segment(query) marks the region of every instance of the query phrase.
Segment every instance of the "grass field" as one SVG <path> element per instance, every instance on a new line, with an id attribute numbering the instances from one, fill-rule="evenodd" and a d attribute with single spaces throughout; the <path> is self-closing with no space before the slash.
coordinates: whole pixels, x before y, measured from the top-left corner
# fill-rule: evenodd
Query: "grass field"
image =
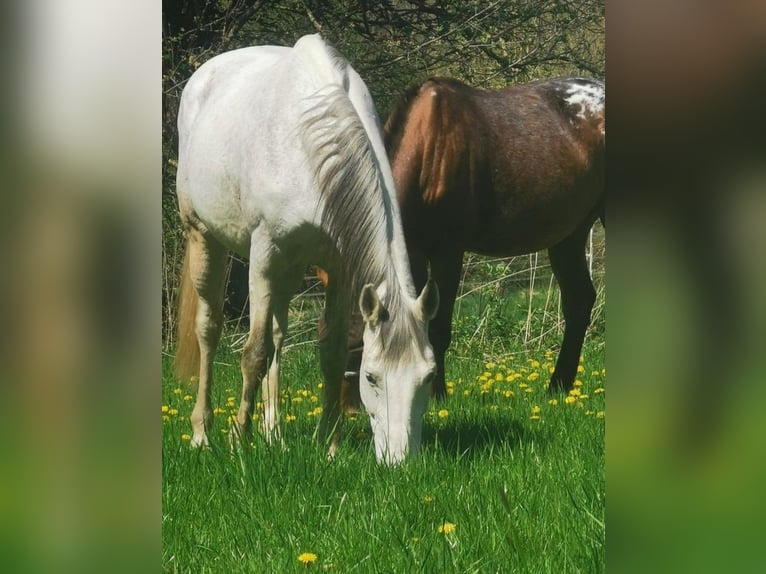
<path id="1" fill-rule="evenodd" d="M 169 572 L 516 572 L 587 573 L 604 571 L 605 506 L 604 445 L 605 380 L 603 332 L 591 333 L 586 342 L 576 389 L 571 396 L 551 397 L 544 391 L 560 340 L 559 328 L 546 326 L 555 310 L 549 292 L 540 291 L 530 305 L 524 294 L 492 296 L 491 288 L 462 299 L 455 327 L 456 339 L 447 361 L 448 398 L 439 404 L 432 401 L 425 420 L 422 455 L 396 468 L 376 466 L 367 419 L 362 413 L 345 421 L 341 453 L 330 462 L 313 438 L 321 408 L 321 386 L 315 346 L 294 341 L 283 357 L 282 409 L 284 448 L 266 446 L 260 439 L 232 454 L 227 444 L 228 417 L 235 412 L 240 390 L 238 355 L 224 348 L 219 352 L 213 402 L 217 415 L 210 449 L 196 451 L 189 449 L 190 415 L 195 391 L 174 383 L 168 356 L 163 365 L 163 570 Z M 509 333 L 525 329 L 531 335 L 525 344 Z"/>

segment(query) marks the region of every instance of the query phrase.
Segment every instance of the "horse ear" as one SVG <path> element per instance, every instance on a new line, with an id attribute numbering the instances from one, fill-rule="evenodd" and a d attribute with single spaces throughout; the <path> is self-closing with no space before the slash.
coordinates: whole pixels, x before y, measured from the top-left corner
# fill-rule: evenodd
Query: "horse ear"
<path id="1" fill-rule="evenodd" d="M 425 319 L 430 321 L 435 317 L 438 310 L 440 300 L 438 286 L 430 276 L 418 299 L 418 303 L 422 314 Z"/>
<path id="2" fill-rule="evenodd" d="M 387 309 L 383 305 L 378 296 L 374 286 L 372 284 L 368 284 L 363 287 L 360 296 L 359 305 L 364 321 L 372 327 L 376 327 L 381 323 L 388 320 L 389 316 Z"/>

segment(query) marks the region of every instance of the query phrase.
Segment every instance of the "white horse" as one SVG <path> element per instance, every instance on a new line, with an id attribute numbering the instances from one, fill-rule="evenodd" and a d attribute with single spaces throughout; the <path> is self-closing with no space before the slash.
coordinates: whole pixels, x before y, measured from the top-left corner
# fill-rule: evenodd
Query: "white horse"
<path id="1" fill-rule="evenodd" d="M 361 398 L 370 416 L 378 462 L 396 463 L 417 452 L 435 364 L 426 329 L 438 306 L 438 291 L 430 282 L 417 298 L 410 272 L 394 185 L 374 106 L 366 86 L 352 67 L 317 35 L 302 37 L 293 48 L 266 46 L 240 49 L 214 57 L 195 72 L 183 91 L 178 118 L 179 140 L 177 195 L 187 238 L 179 311 L 178 372 L 183 379 L 199 373 L 198 397 L 192 414 L 193 446 L 207 445 L 213 419 L 210 397 L 213 359 L 221 331 L 226 259 L 230 250 L 249 257 L 250 330 L 241 361 L 243 388 L 235 429 L 242 437 L 250 435 L 255 392 L 263 379 L 264 431 L 269 441 L 279 438 L 278 384 L 281 347 L 287 327 L 288 305 L 310 263 L 327 268 L 330 278 L 326 298 L 327 334 L 320 343 L 320 362 L 325 384 L 319 434 L 333 456 L 337 447 L 340 418 L 340 385 L 346 363 L 348 325 L 353 303 L 358 303 L 365 321 Z"/>

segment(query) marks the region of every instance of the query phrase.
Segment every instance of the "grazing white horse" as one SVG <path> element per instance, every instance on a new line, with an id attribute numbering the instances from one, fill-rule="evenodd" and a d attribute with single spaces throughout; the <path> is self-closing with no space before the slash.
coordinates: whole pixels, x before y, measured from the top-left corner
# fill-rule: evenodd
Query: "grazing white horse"
<path id="1" fill-rule="evenodd" d="M 235 429 L 242 437 L 250 435 L 255 392 L 263 379 L 264 429 L 268 441 L 279 437 L 278 381 L 282 342 L 287 328 L 288 305 L 310 263 L 327 268 L 330 278 L 326 296 L 327 333 L 320 343 L 320 361 L 325 384 L 319 434 L 333 455 L 337 447 L 340 418 L 340 385 L 346 364 L 348 324 L 353 304 L 358 304 L 365 320 L 361 399 L 370 416 L 378 462 L 396 463 L 418 450 L 435 362 L 426 329 L 438 306 L 438 291 L 430 282 L 417 298 L 410 272 L 394 185 L 374 106 L 366 86 L 349 64 L 317 35 L 302 37 L 293 48 L 268 46 L 240 49 L 214 57 L 195 72 L 183 91 L 178 118 L 179 140 L 177 195 L 187 238 L 179 311 L 178 372 L 182 379 L 199 374 L 198 397 L 192 414 L 193 446 L 206 445 L 212 425 L 211 388 L 213 357 L 221 333 L 226 261 L 229 250 L 249 258 L 250 329 L 241 360 L 243 388 Z"/>

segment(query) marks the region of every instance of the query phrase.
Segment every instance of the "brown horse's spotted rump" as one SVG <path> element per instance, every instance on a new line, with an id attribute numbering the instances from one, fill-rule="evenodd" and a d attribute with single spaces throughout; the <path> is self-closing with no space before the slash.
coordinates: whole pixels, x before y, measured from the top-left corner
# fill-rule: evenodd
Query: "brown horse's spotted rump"
<path id="1" fill-rule="evenodd" d="M 439 369 L 433 383 L 433 394 L 444 395 L 444 356 L 450 342 L 452 312 L 465 251 L 497 256 L 512 256 L 548 249 L 553 271 L 560 285 L 566 333 L 551 381 L 551 389 L 571 389 L 595 296 L 586 263 L 584 245 L 591 226 L 598 217 L 604 217 L 605 88 L 603 82 L 582 78 L 557 78 L 496 90 L 478 90 L 450 78 L 433 78 L 409 89 L 387 120 L 383 133 L 395 181 L 407 246 L 417 289 L 426 284 L 428 262 L 442 298 L 439 310 L 428 331 Z"/>

